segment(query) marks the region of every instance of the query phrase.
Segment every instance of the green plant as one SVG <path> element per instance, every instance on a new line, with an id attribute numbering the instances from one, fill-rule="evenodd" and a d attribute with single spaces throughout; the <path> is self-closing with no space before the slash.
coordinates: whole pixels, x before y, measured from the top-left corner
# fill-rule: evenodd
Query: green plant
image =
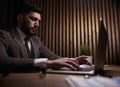
<path id="1" fill-rule="evenodd" d="M 81 45 L 80 48 L 80 53 L 81 55 L 85 55 L 90 56 L 90 49 L 88 45 Z"/>

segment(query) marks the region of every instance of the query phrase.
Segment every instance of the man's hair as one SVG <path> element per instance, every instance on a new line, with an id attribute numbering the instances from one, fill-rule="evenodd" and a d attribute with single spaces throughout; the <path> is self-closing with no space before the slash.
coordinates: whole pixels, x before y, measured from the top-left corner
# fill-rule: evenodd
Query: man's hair
<path id="1" fill-rule="evenodd" d="M 27 13 L 30 12 L 37 12 L 41 14 L 41 10 L 38 6 L 31 4 L 26 4 L 22 5 L 22 6 L 19 12 L 17 13 L 19 14 L 23 12 Z"/>

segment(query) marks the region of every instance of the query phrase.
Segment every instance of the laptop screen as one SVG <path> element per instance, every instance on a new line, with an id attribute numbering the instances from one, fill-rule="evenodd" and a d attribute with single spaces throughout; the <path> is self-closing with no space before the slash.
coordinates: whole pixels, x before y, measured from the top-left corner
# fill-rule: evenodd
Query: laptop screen
<path id="1" fill-rule="evenodd" d="M 106 56 L 106 48 L 108 40 L 108 35 L 102 20 L 101 18 L 99 25 L 99 30 L 98 43 L 96 51 L 95 65 L 95 74 L 102 74 L 103 72 L 104 64 Z"/>

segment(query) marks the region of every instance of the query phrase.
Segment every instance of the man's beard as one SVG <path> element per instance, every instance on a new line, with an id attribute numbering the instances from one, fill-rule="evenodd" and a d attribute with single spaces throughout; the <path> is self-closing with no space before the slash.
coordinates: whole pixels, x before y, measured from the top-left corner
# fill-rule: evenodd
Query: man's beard
<path id="1" fill-rule="evenodd" d="M 36 35 L 36 33 L 38 29 L 38 27 L 29 27 L 28 24 L 24 21 L 22 24 L 22 30 L 25 35 L 30 36 Z"/>
<path id="2" fill-rule="evenodd" d="M 32 29 L 31 28 L 25 27 L 25 28 L 22 28 L 23 33 L 26 34 L 27 36 L 32 36 L 35 35 L 36 33 L 33 33 L 31 32 Z M 34 28 L 33 28 L 34 29 Z"/>

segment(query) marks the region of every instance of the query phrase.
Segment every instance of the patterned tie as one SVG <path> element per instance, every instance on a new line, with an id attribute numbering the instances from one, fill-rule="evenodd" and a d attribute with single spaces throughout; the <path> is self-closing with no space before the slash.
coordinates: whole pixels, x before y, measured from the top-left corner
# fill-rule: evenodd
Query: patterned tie
<path id="1" fill-rule="evenodd" d="M 33 48 L 29 37 L 27 37 L 24 39 L 27 52 L 29 58 L 33 58 L 34 56 Z"/>

